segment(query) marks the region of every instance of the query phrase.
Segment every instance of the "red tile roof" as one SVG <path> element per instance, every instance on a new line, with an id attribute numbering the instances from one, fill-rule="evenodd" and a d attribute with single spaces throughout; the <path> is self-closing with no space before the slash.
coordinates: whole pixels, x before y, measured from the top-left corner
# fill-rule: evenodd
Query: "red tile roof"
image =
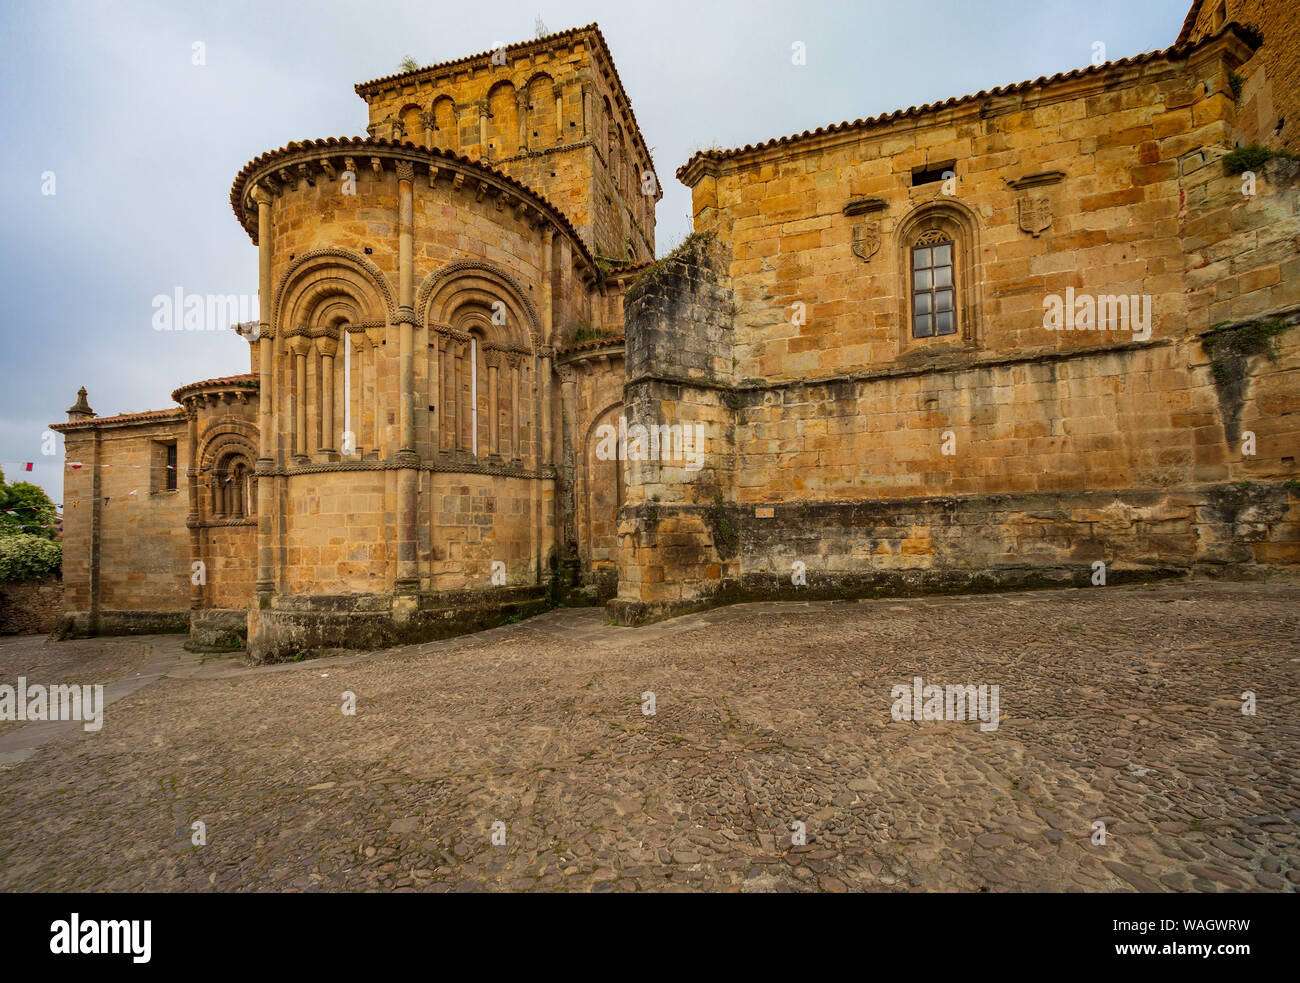
<path id="1" fill-rule="evenodd" d="M 277 159 L 300 153 L 314 155 L 346 154 L 353 151 L 381 150 L 409 151 L 432 159 L 448 161 L 471 167 L 511 186 L 553 214 L 582 252 L 585 258 L 594 265 L 595 260 L 586 243 L 566 214 L 539 192 L 513 177 L 478 159 L 464 156 L 447 149 L 418 146 L 412 142 L 366 137 L 331 138 L 291 142 L 276 150 L 266 152 L 245 164 L 236 177 L 229 196 L 232 209 L 250 237 L 256 242 L 249 218 L 241 206 L 245 185 L 251 176 Z"/>
<path id="2" fill-rule="evenodd" d="M 216 378 L 194 382 L 179 388 L 172 393 L 172 398 L 179 402 L 182 394 L 208 387 L 217 387 L 237 385 L 241 388 L 257 388 L 259 381 L 259 376 L 253 372 L 243 374 Z M 252 382 L 252 386 L 246 385 Z"/>
<path id="3" fill-rule="evenodd" d="M 572 28 L 531 40 L 504 46 L 504 51 L 522 54 L 533 50 L 554 47 L 558 42 L 575 39 L 582 35 L 590 35 L 596 39 L 601 53 L 612 71 L 616 88 L 616 96 L 621 95 L 632 124 L 632 133 L 654 172 L 653 159 L 641 133 L 628 95 L 624 87 L 606 40 L 597 23 L 593 22 L 585 26 Z M 477 61 L 490 61 L 494 51 L 486 51 L 420 68 L 383 77 L 355 85 L 354 90 L 363 98 L 368 92 L 387 87 L 399 80 L 403 80 L 403 84 L 416 82 L 420 76 L 439 74 L 449 68 Z"/>
<path id="4" fill-rule="evenodd" d="M 1167 48 L 1109 62 L 1000 87 L 940 102 L 899 110 L 869 118 L 835 124 L 734 149 L 698 151 L 675 172 L 680 181 L 691 166 L 702 160 L 725 160 L 753 152 L 798 142 L 817 136 L 862 129 L 920 116 L 940 110 L 997 96 L 1004 96 L 1110 71 L 1116 68 L 1140 65 L 1160 59 L 1177 58 L 1232 31 L 1241 37 L 1237 23 L 1226 24 L 1218 34 L 1193 44 L 1181 42 Z"/>
<path id="5" fill-rule="evenodd" d="M 166 420 L 184 418 L 185 410 L 178 408 L 150 411 L 131 414 L 122 414 L 106 417 L 98 417 L 81 421 L 70 421 L 62 423 L 51 424 L 50 429 L 57 431 L 82 428 L 91 428 L 106 424 L 116 424 L 158 422 Z"/>

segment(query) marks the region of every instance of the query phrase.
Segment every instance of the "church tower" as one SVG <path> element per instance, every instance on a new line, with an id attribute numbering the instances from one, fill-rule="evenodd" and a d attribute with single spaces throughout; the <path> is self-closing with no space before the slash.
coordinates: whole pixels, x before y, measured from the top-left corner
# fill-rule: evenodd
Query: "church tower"
<path id="1" fill-rule="evenodd" d="M 663 193 L 647 148 L 601 32 L 594 24 L 360 84 L 354 88 L 369 106 L 369 136 L 446 150 L 488 163 L 540 193 L 568 217 L 597 258 L 638 263 L 654 257 L 655 207 Z"/>

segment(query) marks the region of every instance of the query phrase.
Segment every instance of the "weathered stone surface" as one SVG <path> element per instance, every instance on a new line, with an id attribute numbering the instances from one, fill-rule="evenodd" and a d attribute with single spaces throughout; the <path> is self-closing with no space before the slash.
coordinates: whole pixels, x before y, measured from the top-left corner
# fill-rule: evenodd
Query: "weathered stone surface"
<path id="1" fill-rule="evenodd" d="M 233 659 L 189 656 L 179 638 L 149 639 L 150 647 L 176 655 L 162 678 L 109 706 L 97 735 L 74 730 L 15 763 L 0 750 L 0 825 L 24 833 L 0 838 L 0 890 L 692 890 L 1300 891 L 1300 724 L 1293 692 L 1298 587 L 1197 583 L 839 604 L 738 606 L 631 630 L 607 625 L 599 609 L 560 610 L 483 634 L 298 665 L 240 668 Z M 140 641 L 106 638 L 57 643 L 0 638 L 0 664 L 33 679 L 135 674 Z M 936 682 L 996 681 L 1005 719 L 987 733 L 971 723 L 894 721 L 891 689 L 917 675 Z M 1268 712 L 1251 716 L 1216 700 L 1250 687 Z M 1152 769 L 1139 783 L 1098 762 L 1121 755 Z M 1098 818 L 1109 827 L 1147 829 L 1090 842 Z M 206 822 L 208 845 L 192 847 L 190 823 Z M 343 691 L 357 694 L 357 716 L 339 713 Z M 640 712 L 647 689 L 658 697 L 654 716 Z M 806 824 L 807 845 L 793 844 L 794 822 Z M 496 821 L 504 824 L 505 844 L 491 841 Z M 0 743 L 23 736 L 12 724 Z"/>

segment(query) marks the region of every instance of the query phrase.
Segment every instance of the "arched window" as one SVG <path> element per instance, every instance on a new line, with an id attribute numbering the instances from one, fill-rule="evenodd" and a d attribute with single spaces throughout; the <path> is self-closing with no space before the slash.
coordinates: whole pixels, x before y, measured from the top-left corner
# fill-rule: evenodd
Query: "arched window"
<path id="1" fill-rule="evenodd" d="M 921 345 L 956 343 L 970 348 L 982 344 L 983 332 L 981 324 L 982 294 L 979 229 L 975 214 L 960 202 L 944 199 L 921 204 L 901 222 L 897 230 L 900 311 L 898 337 L 900 353 Z"/>
<path id="2" fill-rule="evenodd" d="M 209 485 L 211 498 L 210 514 L 215 517 L 239 519 L 254 515 L 256 511 L 251 468 L 242 454 L 230 454 L 223 457 L 211 472 Z"/>
<path id="3" fill-rule="evenodd" d="M 958 330 L 955 297 L 954 255 L 955 245 L 951 237 L 941 230 L 931 228 L 918 236 L 911 249 L 912 334 L 915 339 L 957 334 Z"/>

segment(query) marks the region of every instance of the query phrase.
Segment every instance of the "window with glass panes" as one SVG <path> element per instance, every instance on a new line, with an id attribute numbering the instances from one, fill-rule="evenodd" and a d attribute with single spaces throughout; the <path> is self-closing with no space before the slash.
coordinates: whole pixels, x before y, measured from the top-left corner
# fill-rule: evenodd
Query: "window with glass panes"
<path id="1" fill-rule="evenodd" d="M 913 337 L 921 338 L 955 334 L 957 330 L 953 270 L 953 241 L 931 233 L 921 237 L 912 249 Z"/>

